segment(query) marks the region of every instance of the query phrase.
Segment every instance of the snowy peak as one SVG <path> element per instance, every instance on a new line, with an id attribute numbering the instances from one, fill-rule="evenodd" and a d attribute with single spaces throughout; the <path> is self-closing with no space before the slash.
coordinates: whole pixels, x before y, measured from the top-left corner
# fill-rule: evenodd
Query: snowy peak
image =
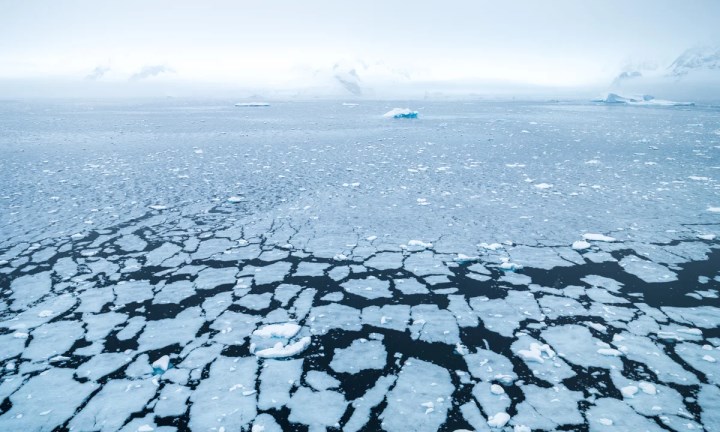
<path id="1" fill-rule="evenodd" d="M 682 53 L 669 67 L 671 76 L 682 77 L 696 70 L 720 70 L 720 48 L 701 47 L 689 49 Z"/>

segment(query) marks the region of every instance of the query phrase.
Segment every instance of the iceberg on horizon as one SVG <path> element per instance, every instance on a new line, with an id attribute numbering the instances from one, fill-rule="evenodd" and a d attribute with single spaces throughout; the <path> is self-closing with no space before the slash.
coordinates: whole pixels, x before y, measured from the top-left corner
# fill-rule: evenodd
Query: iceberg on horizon
<path id="1" fill-rule="evenodd" d="M 239 103 L 236 103 L 235 106 L 238 107 L 266 107 L 270 106 L 270 104 L 265 102 L 243 102 Z"/>
<path id="2" fill-rule="evenodd" d="M 607 93 L 607 94 L 599 98 L 591 100 L 593 102 L 597 102 L 609 104 L 644 105 L 659 106 L 694 106 L 694 102 L 679 102 L 667 100 L 657 99 L 650 95 L 639 95 L 625 96 L 614 93 Z"/>
<path id="3" fill-rule="evenodd" d="M 418 111 L 413 111 L 408 108 L 395 108 L 383 115 L 383 117 L 388 118 L 397 118 L 395 119 L 404 118 L 408 118 L 413 119 L 418 118 Z"/>

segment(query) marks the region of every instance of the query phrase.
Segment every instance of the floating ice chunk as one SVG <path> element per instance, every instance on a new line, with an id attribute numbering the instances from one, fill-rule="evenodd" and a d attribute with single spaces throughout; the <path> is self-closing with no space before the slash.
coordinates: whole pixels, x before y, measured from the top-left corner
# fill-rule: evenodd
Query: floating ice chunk
<path id="1" fill-rule="evenodd" d="M 483 297 L 474 297 L 469 300 L 469 304 L 478 315 L 483 322 L 486 328 L 507 337 L 512 337 L 515 330 L 519 327 L 521 322 L 527 319 L 535 319 L 539 320 L 543 317 L 532 293 L 525 291 L 509 291 L 504 299 L 497 299 L 489 300 Z"/>
<path id="2" fill-rule="evenodd" d="M 700 306 L 688 308 L 664 306 L 660 309 L 672 319 L 676 321 L 695 325 L 697 327 L 709 329 L 715 329 L 720 327 L 720 308 L 709 306 Z"/>
<path id="3" fill-rule="evenodd" d="M 647 337 L 641 337 L 624 332 L 614 336 L 614 343 L 625 355 L 629 359 L 646 365 L 646 367 L 653 371 L 661 381 L 675 383 L 683 385 L 691 385 L 698 382 L 696 376 L 681 366 L 665 353 L 663 349 Z"/>
<path id="4" fill-rule="evenodd" d="M 544 183 L 541 183 L 534 185 L 535 188 L 540 189 L 548 189 L 553 188 L 553 184 Z"/>
<path id="5" fill-rule="evenodd" d="M 440 366 L 413 358 L 409 358 L 405 363 L 400 372 L 396 385 L 386 398 L 387 404 L 380 417 L 383 425 L 383 429 L 389 432 L 404 432 L 410 430 L 417 432 L 429 432 L 439 430 L 441 425 L 445 422 L 448 411 L 451 407 L 451 396 L 454 390 L 449 372 Z M 428 407 L 422 404 L 433 401 L 433 410 L 428 412 Z"/>
<path id="6" fill-rule="evenodd" d="M 646 382 L 639 382 L 638 386 L 643 392 L 649 395 L 655 395 L 657 392 L 656 387 L 652 383 Z"/>
<path id="7" fill-rule="evenodd" d="M 602 398 L 595 401 L 595 405 L 590 407 L 586 413 L 591 432 L 600 431 L 653 431 L 658 430 L 658 426 L 652 421 L 638 414 L 626 404 L 620 400 L 608 398 Z"/>
<path id="8" fill-rule="evenodd" d="M 720 412 L 717 408 L 720 404 L 720 388 L 713 385 L 701 385 L 698 395 L 698 404 L 702 410 L 701 416 L 703 424 L 707 427 L 720 425 Z M 0 416 L 0 421 L 3 419 Z"/>
<path id="9" fill-rule="evenodd" d="M 362 314 L 363 325 L 366 325 L 391 329 L 403 332 L 407 327 L 408 322 L 410 318 L 410 306 L 406 305 L 385 305 L 381 307 L 375 306 L 370 306 L 363 309 Z"/>
<path id="10" fill-rule="evenodd" d="M 149 205 L 148 207 L 154 210 L 163 210 L 167 209 L 167 206 L 163 205 L 156 204 L 154 205 Z"/>
<path id="11" fill-rule="evenodd" d="M 266 266 L 257 268 L 254 275 L 256 285 L 269 284 L 282 281 L 290 271 L 291 267 L 291 263 L 282 261 Z"/>
<path id="12" fill-rule="evenodd" d="M 197 277 L 194 282 L 195 287 L 200 290 L 210 290 L 222 285 L 226 285 L 235 284 L 237 279 L 236 280 L 237 268 L 208 268 L 199 272 Z"/>
<path id="13" fill-rule="evenodd" d="M 344 426 L 343 430 L 347 432 L 356 432 L 366 425 L 370 418 L 372 408 L 380 404 L 385 398 L 386 393 L 396 380 L 396 376 L 392 375 L 388 376 L 382 376 L 378 379 L 373 387 L 365 393 L 362 397 L 355 399 L 352 403 L 354 410 L 351 416 Z"/>
<path id="14" fill-rule="evenodd" d="M 529 350 L 519 350 L 517 353 L 520 357 L 527 361 L 532 361 L 540 363 L 544 363 L 545 359 L 551 359 L 555 356 L 555 352 L 551 349 L 549 345 L 545 344 L 531 343 Z M 542 355 L 543 354 L 547 355 L 544 359 Z"/>
<path id="15" fill-rule="evenodd" d="M 261 294 L 248 294 L 244 296 L 239 300 L 235 303 L 248 309 L 255 310 L 262 310 L 267 308 L 270 306 L 272 299 L 272 293 L 265 293 Z"/>
<path id="16" fill-rule="evenodd" d="M 487 423 L 490 427 L 495 428 L 502 428 L 507 424 L 510 419 L 510 415 L 504 412 L 499 412 L 489 417 Z"/>
<path id="17" fill-rule="evenodd" d="M 425 249 L 432 248 L 433 244 L 428 242 L 424 242 L 420 240 L 412 240 L 408 241 L 407 246 L 421 248 L 421 249 Z"/>
<path id="18" fill-rule="evenodd" d="M 601 354 L 601 355 L 618 357 L 623 355 L 624 354 L 620 351 L 616 349 L 610 348 L 601 348 L 597 350 L 597 353 Z"/>
<path id="19" fill-rule="evenodd" d="M 349 293 L 370 299 L 385 298 L 391 298 L 392 294 L 389 289 L 390 285 L 390 281 L 382 280 L 372 277 L 364 279 L 353 279 L 340 285 Z"/>
<path id="20" fill-rule="evenodd" d="M 636 386 L 628 385 L 630 386 L 625 386 L 620 389 L 621 392 L 624 397 L 629 398 L 633 397 L 638 391 L 638 387 Z"/>
<path id="21" fill-rule="evenodd" d="M 102 353 L 93 356 L 89 360 L 78 367 L 75 374 L 79 377 L 96 381 L 119 369 L 130 361 L 131 357 L 123 353 Z"/>
<path id="22" fill-rule="evenodd" d="M 364 263 L 367 267 L 373 268 L 381 270 L 398 269 L 402 267 L 403 263 L 403 256 L 401 253 L 385 252 L 376 254 Z"/>
<path id="23" fill-rule="evenodd" d="M 298 324 L 292 323 L 283 323 L 281 324 L 273 324 L 267 325 L 254 331 L 252 335 L 257 336 L 264 338 L 292 338 L 299 332 L 301 328 Z"/>
<path id="24" fill-rule="evenodd" d="M 84 333 L 81 322 L 75 321 L 57 321 L 51 323 L 45 324 L 37 328 L 31 333 L 32 339 L 28 346 L 24 351 L 22 355 L 24 358 L 36 361 L 47 359 L 55 355 L 63 354 L 71 348 L 77 339 L 81 339 Z"/>
<path id="25" fill-rule="evenodd" d="M 314 370 L 308 372 L 305 377 L 305 382 L 309 385 L 315 390 L 320 391 L 336 388 L 340 385 L 340 381 L 334 378 L 328 374 L 324 372 Z"/>
<path id="26" fill-rule="evenodd" d="M 143 409 L 147 403 L 156 394 L 156 387 L 148 380 L 123 380 L 110 380 L 102 388 L 70 422 L 69 426 L 71 430 L 85 430 L 116 431 L 120 429 L 129 417 Z"/>
<path id="27" fill-rule="evenodd" d="M 260 374 L 260 382 L 258 402 L 258 407 L 263 410 L 272 409 L 280 409 L 289 402 L 291 389 L 299 382 L 302 371 L 303 359 L 292 359 L 288 360 L 266 360 Z"/>
<path id="28" fill-rule="evenodd" d="M 476 353 L 463 356 L 468 368 L 468 370 L 473 377 L 489 382 L 495 380 L 499 381 L 505 384 L 510 384 L 518 378 L 514 371 L 513 366 L 508 358 L 489 350 L 479 349 Z"/>
<path id="29" fill-rule="evenodd" d="M 313 334 L 323 335 L 332 329 L 343 329 L 347 331 L 360 331 L 362 324 L 359 310 L 348 306 L 337 304 L 331 304 L 313 307 L 310 313 L 310 329 Z"/>
<path id="30" fill-rule="evenodd" d="M 11 307 L 12 310 L 24 310 L 31 304 L 40 299 L 44 296 L 49 293 L 52 286 L 51 272 L 47 271 L 30 275 L 26 275 L 15 278 L 10 284 L 11 296 L 13 300 Z"/>
<path id="31" fill-rule="evenodd" d="M 591 244 L 588 242 L 584 240 L 579 240 L 581 241 L 576 241 L 572 243 L 572 249 L 577 250 L 585 250 L 590 248 Z"/>
<path id="32" fill-rule="evenodd" d="M 504 394 L 504 389 L 496 384 L 491 384 L 488 382 L 479 382 L 473 387 L 472 394 L 482 407 L 485 413 L 490 413 L 503 412 L 507 411 L 511 403 L 510 398 Z"/>
<path id="33" fill-rule="evenodd" d="M 190 395 L 191 391 L 188 387 L 174 384 L 166 384 L 163 388 L 158 399 L 158 401 L 153 410 L 154 414 L 161 417 L 178 416 L 182 415 L 187 409 L 186 403 Z"/>
<path id="34" fill-rule="evenodd" d="M 440 309 L 434 304 L 430 305 L 422 304 L 411 308 L 412 323 L 410 327 L 412 339 L 419 339 L 428 342 L 442 342 L 447 344 L 454 345 L 460 342 L 459 331 L 456 319 L 452 313 L 444 309 Z"/>
<path id="35" fill-rule="evenodd" d="M 645 282 L 650 283 L 660 283 L 677 281 L 677 275 L 666 267 L 648 260 L 642 259 L 632 255 L 623 258 L 620 262 L 621 267 L 628 273 L 636 276 Z"/>
<path id="36" fill-rule="evenodd" d="M 559 425 L 574 425 L 583 423 L 584 419 L 578 408 L 579 401 L 583 400 L 582 392 L 571 391 L 561 385 L 557 385 L 551 388 L 544 388 L 533 385 L 527 385 L 522 388 L 525 395 L 525 401 L 517 405 L 517 413 L 513 419 L 513 423 L 526 425 L 534 429 L 557 430 Z"/>
<path id="37" fill-rule="evenodd" d="M 608 278 L 596 275 L 590 275 L 582 278 L 581 280 L 591 286 L 595 287 L 599 287 L 615 292 L 619 292 L 623 284 L 613 279 Z"/>
<path id="38" fill-rule="evenodd" d="M 153 288 L 149 281 L 143 280 L 139 280 L 137 281 L 133 281 L 125 282 L 123 281 L 114 287 L 114 291 L 116 295 L 116 303 L 122 305 L 132 303 L 141 303 L 154 297 Z"/>
<path id="39" fill-rule="evenodd" d="M 250 432 L 282 432 L 282 429 L 273 416 L 267 413 L 261 413 L 253 420 L 253 424 L 252 428 Z"/>
<path id="40" fill-rule="evenodd" d="M 408 118 L 413 119 L 418 117 L 418 111 L 413 111 L 408 108 L 394 108 L 383 115 L 383 117 L 388 118 L 397 118 L 395 119 L 404 118 Z"/>
<path id="41" fill-rule="evenodd" d="M 613 242 L 615 242 L 616 238 L 596 233 L 585 233 L 587 234 L 583 234 L 583 239 L 587 241 Z"/>
<path id="42" fill-rule="evenodd" d="M 237 107 L 269 107 L 271 103 L 263 102 L 241 102 L 234 105 Z"/>
<path id="43" fill-rule="evenodd" d="M 189 429 L 200 431 L 223 427 L 226 431 L 242 430 L 256 417 L 257 410 L 255 397 L 246 397 L 242 391 L 229 391 L 233 387 L 237 389 L 254 389 L 256 381 L 257 361 L 254 357 L 233 358 L 220 356 L 211 365 L 208 378 L 202 380 L 195 390 L 191 394 L 190 418 Z"/>
<path id="44" fill-rule="evenodd" d="M 542 337 L 553 347 L 559 356 L 563 357 L 570 362 L 585 367 L 617 368 L 622 369 L 622 362 L 618 359 L 612 356 L 608 357 L 597 352 L 597 344 L 598 340 L 593 337 L 587 328 L 577 325 L 566 325 L 551 327 L 546 330 L 542 333 Z"/>
<path id="45" fill-rule="evenodd" d="M 74 379 L 72 370 L 52 368 L 47 371 L 29 379 L 20 389 L 9 397 L 12 406 L 0 416 L 0 430 L 7 431 L 14 431 L 49 430 L 60 429 L 64 422 L 71 417 L 86 398 L 97 388 L 97 384 L 91 383 L 79 383 Z M 23 383 L 19 379 L 18 384 Z"/>
<path id="46" fill-rule="evenodd" d="M 387 352 L 382 342 L 374 340 L 359 339 L 352 342 L 349 347 L 335 349 L 330 367 L 337 372 L 354 374 L 369 369 L 376 369 L 380 370 L 385 367 L 387 356 Z M 362 359 L 362 361 L 357 360 Z"/>
<path id="47" fill-rule="evenodd" d="M 336 427 L 347 407 L 347 402 L 341 393 L 328 390 L 319 392 L 315 392 L 305 387 L 301 387 L 292 397 L 288 405 L 290 409 L 289 421 L 295 423 L 301 423 L 310 426 L 311 430 L 318 427 Z"/>
<path id="48" fill-rule="evenodd" d="M 298 341 L 285 345 L 281 342 L 277 342 L 273 347 L 260 350 L 253 352 L 257 357 L 266 358 L 280 358 L 293 356 L 305 351 L 311 342 L 311 338 L 307 336 L 299 339 Z"/>
<path id="49" fill-rule="evenodd" d="M 237 203 L 244 202 L 245 200 L 245 198 L 241 196 L 229 196 L 231 197 L 227 198 L 227 201 L 231 203 Z"/>
<path id="50" fill-rule="evenodd" d="M 174 344 L 184 345 L 193 340 L 198 331 L 204 322 L 200 308 L 196 307 L 192 307 L 180 312 L 175 318 L 171 318 L 153 321 L 148 321 L 143 332 L 138 339 L 138 343 L 140 351 L 148 351 L 165 347 Z"/>
<path id="51" fill-rule="evenodd" d="M 504 248 L 503 244 L 497 243 L 493 243 L 489 244 L 484 242 L 477 245 L 477 246 L 483 249 L 494 251 Z"/>
<path id="52" fill-rule="evenodd" d="M 720 207 L 712 207 L 712 206 L 707 208 L 707 211 L 715 213 L 720 213 Z"/>

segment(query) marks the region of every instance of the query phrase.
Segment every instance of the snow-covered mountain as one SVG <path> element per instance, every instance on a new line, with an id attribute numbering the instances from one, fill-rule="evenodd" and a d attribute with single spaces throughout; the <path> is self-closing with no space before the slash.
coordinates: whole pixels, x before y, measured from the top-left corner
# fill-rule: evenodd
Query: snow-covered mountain
<path id="1" fill-rule="evenodd" d="M 712 70 L 720 72 L 720 48 L 716 47 L 698 47 L 685 50 L 668 68 L 671 76 L 679 77 L 683 77 L 696 71 L 708 70 Z"/>
<path id="2" fill-rule="evenodd" d="M 675 60 L 665 66 L 645 67 L 641 65 L 625 66 L 622 73 L 616 76 L 609 87 L 610 92 L 622 94 L 655 94 L 664 98 L 680 100 L 702 101 L 716 103 L 720 100 L 720 47 L 695 47 L 682 52 Z"/>

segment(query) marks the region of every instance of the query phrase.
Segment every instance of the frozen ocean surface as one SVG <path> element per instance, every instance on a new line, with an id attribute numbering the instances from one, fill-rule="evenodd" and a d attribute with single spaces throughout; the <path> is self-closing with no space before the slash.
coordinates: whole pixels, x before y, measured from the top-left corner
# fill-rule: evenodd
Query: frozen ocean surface
<path id="1" fill-rule="evenodd" d="M 720 430 L 720 109 L 706 106 L 673 107 L 541 102 L 412 102 L 420 115 L 411 121 L 383 119 L 383 113 L 408 102 L 275 102 L 258 110 L 235 107 L 235 101 L 169 100 L 157 102 L 84 102 L 70 101 L 0 102 L 0 426 L 1 431 L 274 431 L 278 430 L 453 431 L 591 431 Z"/>

